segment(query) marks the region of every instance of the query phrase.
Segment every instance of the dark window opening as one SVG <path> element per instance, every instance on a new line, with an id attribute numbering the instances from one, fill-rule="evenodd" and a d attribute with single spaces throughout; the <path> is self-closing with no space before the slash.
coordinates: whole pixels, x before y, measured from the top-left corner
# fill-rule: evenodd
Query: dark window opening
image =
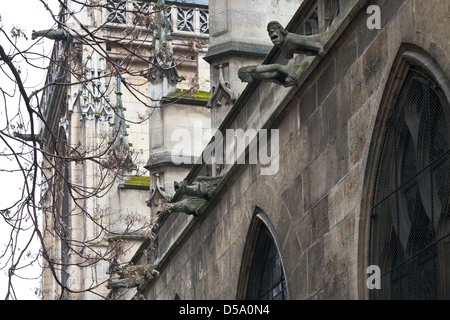
<path id="1" fill-rule="evenodd" d="M 267 227 L 262 222 L 257 238 L 253 257 L 247 289 L 246 299 L 251 300 L 287 300 L 287 292 L 286 283 L 281 262 L 281 258 L 277 249 L 274 241 Z"/>
<path id="2" fill-rule="evenodd" d="M 417 70 L 411 68 L 406 76 L 388 120 L 378 164 L 371 215 L 370 255 L 369 264 L 381 267 L 381 290 L 370 290 L 371 297 L 375 299 L 416 299 L 420 300 L 435 299 L 448 299 L 450 295 L 450 232 L 449 214 L 450 210 L 450 159 L 449 155 L 450 133 L 450 108 L 441 90 L 435 82 Z"/>

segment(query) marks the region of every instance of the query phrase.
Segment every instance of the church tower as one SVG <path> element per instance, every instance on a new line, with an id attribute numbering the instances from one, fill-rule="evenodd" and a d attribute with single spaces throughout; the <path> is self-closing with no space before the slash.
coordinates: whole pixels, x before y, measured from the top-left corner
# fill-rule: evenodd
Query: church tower
<path id="1" fill-rule="evenodd" d="M 168 7 L 169 1 L 158 0 L 155 9 L 158 26 L 154 33 L 150 56 L 148 73 L 149 103 L 151 107 L 149 111 L 149 158 L 145 168 L 149 171 L 150 181 L 150 199 L 146 202 L 150 210 L 151 217 L 156 219 L 162 205 L 174 195 L 174 182 L 182 181 L 186 176 L 210 138 L 210 110 L 205 106 L 209 96 L 209 78 L 209 74 L 204 72 L 206 63 L 200 58 L 207 51 L 208 27 L 208 12 L 207 1 L 195 0 L 184 2 L 185 7 Z M 190 52 L 188 58 L 179 59 L 184 50 L 183 46 L 188 42 L 187 37 L 198 37 L 193 43 L 199 46 L 199 52 Z M 185 77 L 178 73 L 180 69 L 184 71 L 191 70 L 193 83 L 187 84 L 182 82 Z M 192 73 L 192 67 L 196 68 Z"/>
<path id="2" fill-rule="evenodd" d="M 244 66 L 261 63 L 273 46 L 266 31 L 268 23 L 273 20 L 277 20 L 284 26 L 288 23 L 302 2 L 302 0 L 253 0 L 249 1 L 235 0 L 210 0 L 210 44 L 208 52 L 204 58 L 210 65 L 211 91 L 211 97 L 208 105 L 211 109 L 211 121 L 212 131 L 215 132 L 240 94 L 244 89 L 247 83 L 242 83 L 238 76 L 238 69 Z"/>
<path id="3" fill-rule="evenodd" d="M 208 19 L 208 0 L 175 1 L 151 0 L 95 0 L 96 5 L 87 6 L 78 1 L 63 1 L 60 15 L 61 29 L 34 32 L 33 37 L 46 37 L 56 40 L 46 83 L 66 81 L 67 86 L 50 85 L 44 90 L 42 103 L 47 124 L 41 135 L 45 150 L 50 154 L 70 156 L 76 149 L 88 159 L 102 156 L 99 161 L 62 161 L 60 157 L 45 159 L 44 167 L 48 167 L 43 176 L 42 199 L 44 237 L 50 263 L 45 260 L 42 281 L 42 298 L 100 299 L 109 293 L 108 280 L 114 273 L 114 267 L 129 263 L 137 249 L 149 236 L 148 225 L 152 226 L 161 203 L 173 194 L 174 181 L 182 181 L 193 165 L 194 152 L 184 154 L 189 160 L 180 165 L 171 162 L 171 152 L 176 142 L 172 142 L 172 132 L 178 128 L 193 131 L 196 126 L 207 129 L 210 125 L 210 111 L 206 106 L 209 96 L 209 72 L 207 63 L 201 57 L 206 53 L 209 34 Z M 79 193 L 70 192 L 69 186 L 75 186 Z M 90 196 L 91 189 L 97 191 L 98 196 Z M 87 41 L 93 33 L 96 41 Z M 111 248 L 120 248 L 112 254 Z M 203 150 L 200 144 L 197 154 Z"/>

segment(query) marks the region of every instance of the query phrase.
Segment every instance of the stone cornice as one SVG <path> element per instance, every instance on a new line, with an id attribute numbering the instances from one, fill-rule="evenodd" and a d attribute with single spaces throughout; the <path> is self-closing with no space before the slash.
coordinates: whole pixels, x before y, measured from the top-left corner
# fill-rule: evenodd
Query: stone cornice
<path id="1" fill-rule="evenodd" d="M 148 170 L 152 170 L 152 169 L 167 165 L 172 166 L 180 166 L 179 164 L 175 164 L 172 159 L 172 154 L 169 152 L 163 152 L 161 153 L 153 154 L 151 158 L 148 161 L 144 168 Z M 195 157 L 192 156 L 188 157 L 184 157 L 182 160 L 182 164 L 180 165 L 190 166 L 194 165 L 194 158 Z"/>
<path id="2" fill-rule="evenodd" d="M 231 43 L 229 42 L 215 46 L 210 46 L 207 54 L 202 58 L 209 63 L 221 56 L 225 55 L 234 54 L 239 55 L 239 54 L 248 56 L 249 55 L 264 57 L 270 52 L 272 46 L 270 46 L 259 44 L 255 44 L 246 42 L 236 41 L 232 41 Z"/>

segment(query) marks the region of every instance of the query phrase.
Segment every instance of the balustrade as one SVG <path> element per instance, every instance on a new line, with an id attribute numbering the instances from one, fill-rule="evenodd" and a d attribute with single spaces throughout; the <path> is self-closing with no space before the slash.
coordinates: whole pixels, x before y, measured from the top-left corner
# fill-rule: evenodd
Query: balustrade
<path id="1" fill-rule="evenodd" d="M 206 6 L 196 7 L 181 3 L 169 5 L 165 8 L 165 14 L 170 25 L 172 33 L 186 34 L 190 34 L 208 36 L 209 32 L 209 11 Z M 111 25 L 120 26 L 136 26 L 144 27 L 147 19 L 151 19 L 157 9 L 154 2 L 111 0 L 106 0 L 106 22 Z"/>

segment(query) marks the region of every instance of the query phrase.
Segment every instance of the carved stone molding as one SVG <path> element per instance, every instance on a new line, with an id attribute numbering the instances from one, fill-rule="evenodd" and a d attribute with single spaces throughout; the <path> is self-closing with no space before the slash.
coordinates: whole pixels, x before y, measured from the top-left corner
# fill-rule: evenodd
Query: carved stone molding
<path id="1" fill-rule="evenodd" d="M 231 105 L 236 101 L 237 97 L 237 93 L 232 90 L 229 82 L 225 81 L 224 71 L 224 67 L 221 63 L 219 66 L 219 80 L 217 84 L 212 88 L 211 96 L 206 106 L 209 108 L 215 107 L 219 107 L 224 104 L 224 100 Z"/>

